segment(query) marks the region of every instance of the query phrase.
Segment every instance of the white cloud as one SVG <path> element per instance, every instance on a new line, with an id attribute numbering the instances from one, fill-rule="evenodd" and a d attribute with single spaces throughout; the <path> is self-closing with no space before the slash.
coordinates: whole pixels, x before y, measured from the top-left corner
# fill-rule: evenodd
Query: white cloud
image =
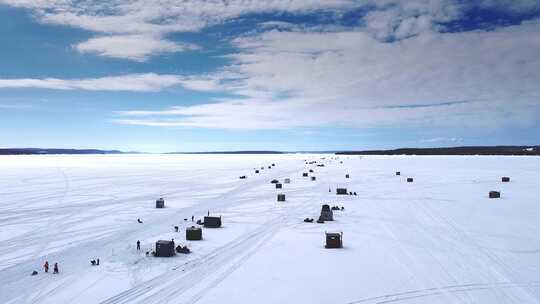
<path id="1" fill-rule="evenodd" d="M 185 126 L 233 129 L 266 129 L 323 126 L 368 127 L 393 124 L 446 125 L 469 127 L 497 127 L 509 123 L 527 124 L 538 121 L 539 114 L 540 82 L 540 21 L 533 21 L 496 30 L 453 33 L 424 32 L 413 37 L 391 43 L 385 43 L 373 38 L 372 34 L 361 29 L 337 32 L 300 32 L 271 31 L 249 37 L 238 38 L 233 42 L 242 51 L 231 56 L 234 62 L 220 78 L 219 84 L 227 83 L 228 75 L 234 75 L 234 86 L 228 89 L 243 98 L 186 107 L 178 107 L 155 112 L 122 112 L 117 122 L 158 126 Z"/>
<path id="2" fill-rule="evenodd" d="M 294 13 L 307 12 L 319 10 L 344 10 L 361 4 L 353 0 L 269 0 L 265 1 L 255 0 L 232 0 L 224 1 L 202 0 L 168 0 L 156 2 L 152 0 L 119 0 L 100 2 L 91 1 L 45 0 L 0 0 L 0 3 L 32 10 L 40 22 L 77 27 L 97 33 L 99 36 L 75 45 L 76 49 L 83 52 L 94 52 L 102 56 L 127 59 L 140 61 L 154 55 L 166 52 L 177 52 L 187 49 L 184 45 L 168 41 L 164 38 L 166 34 L 176 32 L 192 32 L 251 13 L 285 12 Z"/>
<path id="3" fill-rule="evenodd" d="M 129 59 L 136 61 L 143 61 L 147 60 L 150 54 L 154 55 L 162 53 L 183 51 L 186 50 L 194 50 L 198 48 L 194 45 L 188 44 L 183 45 L 162 39 L 159 37 L 143 35 L 118 35 L 114 36 L 106 36 L 89 39 L 88 41 L 76 45 L 76 49 L 83 53 L 87 52 L 109 57 Z"/>
<path id="4" fill-rule="evenodd" d="M 0 88 L 33 88 L 44 89 L 67 90 L 109 91 L 130 91 L 153 92 L 177 86 L 182 86 L 189 89 L 206 90 L 219 90 L 219 81 L 210 77 L 194 79 L 177 75 L 169 75 L 150 73 L 144 74 L 130 74 L 118 76 L 113 76 L 97 78 L 77 79 L 61 79 L 53 78 L 35 79 L 31 78 L 21 79 L 0 79 Z"/>
<path id="5" fill-rule="evenodd" d="M 213 74 L 192 76 L 141 74 L 89 79 L 64 80 L 58 79 L 0 79 L 0 87 L 36 87 L 57 89 L 158 91 L 176 86 L 202 91 L 226 91 L 237 98 L 209 100 L 207 104 L 172 108 L 159 111 L 127 111 L 119 113 L 117 123 L 156 126 L 180 126 L 234 129 L 272 129 L 321 126 L 367 127 L 383 125 L 415 124 L 431 126 L 445 124 L 467 127 L 497 127 L 509 122 L 525 124 L 538 121 L 540 90 L 540 21 L 534 20 L 514 26 L 457 33 L 441 33 L 440 23 L 457 20 L 472 6 L 494 9 L 507 5 L 512 12 L 536 9 L 536 2 L 492 0 L 473 2 L 442 0 L 368 0 L 360 1 L 330 0 L 326 1 L 298 0 L 162 1 L 159 6 L 148 0 L 118 0 L 97 5 L 91 1 L 74 4 L 70 1 L 28 1 L 0 0 L 15 5 L 33 9 L 43 22 L 74 26 L 96 32 L 98 36 L 76 46 L 81 52 L 94 52 L 104 56 L 142 61 L 155 54 L 185 50 L 194 47 L 165 40 L 167 32 L 194 31 L 250 13 L 273 12 L 308 12 L 316 10 L 334 10 L 340 12 L 359 6 L 375 6 L 358 27 L 345 28 L 335 25 L 307 27 L 275 21 L 261 24 L 259 28 L 267 32 L 238 37 L 231 42 L 239 51 L 228 56 L 234 62 Z"/>

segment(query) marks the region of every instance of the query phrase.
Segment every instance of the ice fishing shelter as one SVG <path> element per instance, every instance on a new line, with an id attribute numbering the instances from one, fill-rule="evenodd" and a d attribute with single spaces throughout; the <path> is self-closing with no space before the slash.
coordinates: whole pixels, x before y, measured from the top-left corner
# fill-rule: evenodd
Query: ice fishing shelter
<path id="1" fill-rule="evenodd" d="M 284 181 L 285 184 L 290 184 L 291 182 L 290 178 L 285 178 Z"/>
<path id="2" fill-rule="evenodd" d="M 331 233 L 325 232 L 326 236 L 326 243 L 325 248 L 341 248 L 343 247 L 342 240 L 343 234 L 342 232 L 338 233 Z"/>
<path id="3" fill-rule="evenodd" d="M 204 227 L 207 228 L 220 228 L 222 224 L 221 215 L 220 217 L 210 216 L 205 216 L 204 219 Z"/>
<path id="4" fill-rule="evenodd" d="M 400 171 L 396 171 L 395 174 L 397 176 L 399 176 L 400 175 Z"/>
<path id="5" fill-rule="evenodd" d="M 500 192 L 496 191 L 490 191 L 489 194 L 489 198 L 500 198 Z"/>
<path id="6" fill-rule="evenodd" d="M 275 186 L 276 189 L 282 189 L 282 184 L 280 183 L 276 183 Z"/>
<path id="7" fill-rule="evenodd" d="M 502 177 L 501 180 L 503 182 L 510 182 L 510 177 Z"/>
<path id="8" fill-rule="evenodd" d="M 325 221 L 333 221 L 333 212 L 328 204 L 324 204 L 321 209 L 320 218 L 318 219 Z"/>
<path id="9" fill-rule="evenodd" d="M 197 240 L 202 240 L 202 228 L 193 226 L 191 227 L 186 228 L 186 240 L 196 241 Z"/>
<path id="10" fill-rule="evenodd" d="M 156 200 L 156 208 L 164 208 L 165 206 L 165 202 L 163 198 L 158 198 L 160 199 Z"/>
<path id="11" fill-rule="evenodd" d="M 347 174 L 346 173 L 345 178 L 349 179 L 347 178 L 350 178 L 350 176 L 351 175 Z"/>
<path id="12" fill-rule="evenodd" d="M 315 181 L 316 179 L 315 175 L 314 177 L 313 175 L 311 178 L 312 181 Z"/>
<path id="13" fill-rule="evenodd" d="M 345 188 L 336 188 L 336 194 L 339 195 L 347 195 L 348 193 L 347 189 Z"/>
<path id="14" fill-rule="evenodd" d="M 407 178 L 407 182 L 410 182 L 408 183 L 413 182 L 413 178 L 409 178 L 411 177 Z"/>
<path id="15" fill-rule="evenodd" d="M 259 170 L 255 170 L 255 173 L 258 174 L 259 172 Z"/>
<path id="16" fill-rule="evenodd" d="M 285 194 L 278 194 L 277 197 L 277 201 L 280 202 L 284 202 L 285 200 Z"/>
<path id="17" fill-rule="evenodd" d="M 170 240 L 158 240 L 155 245 L 155 256 L 158 257 L 171 257 L 175 255 L 174 241 Z"/>
<path id="18" fill-rule="evenodd" d="M 305 172 L 301 175 L 304 177 L 308 177 L 308 174 L 309 173 Z"/>

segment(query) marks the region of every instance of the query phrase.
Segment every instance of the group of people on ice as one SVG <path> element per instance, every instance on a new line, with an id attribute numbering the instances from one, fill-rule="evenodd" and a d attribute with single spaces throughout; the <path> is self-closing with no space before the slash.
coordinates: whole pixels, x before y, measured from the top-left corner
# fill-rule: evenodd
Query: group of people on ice
<path id="1" fill-rule="evenodd" d="M 49 262 L 46 260 L 44 263 L 43 268 L 45 273 L 48 273 L 49 271 Z M 54 263 L 53 270 L 53 274 L 58 274 L 59 272 L 59 270 L 58 263 Z M 32 275 L 37 275 L 38 273 L 38 272 L 34 270 L 32 273 Z"/>

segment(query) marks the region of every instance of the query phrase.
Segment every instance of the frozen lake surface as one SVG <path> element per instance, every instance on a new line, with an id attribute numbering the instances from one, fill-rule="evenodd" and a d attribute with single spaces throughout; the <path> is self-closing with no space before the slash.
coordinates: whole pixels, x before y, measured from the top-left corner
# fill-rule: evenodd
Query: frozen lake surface
<path id="1" fill-rule="evenodd" d="M 540 303 L 540 157 L 380 156 L 344 156 L 331 160 L 333 155 L 96 155 L 74 156 L 0 156 L 0 303 L 356 303 Z M 203 230 L 203 241 L 185 241 L 185 228 L 192 225 L 191 217 L 200 218 L 208 212 L 223 217 L 223 228 Z M 192 254 L 166 258 L 146 257 L 145 251 L 151 250 L 156 239 L 172 239 L 191 248 Z M 344 211 L 334 211 L 335 221 L 322 224 L 302 222 L 307 217 L 318 219 L 321 204 L 345 206 Z M 343 232 L 344 249 L 324 249 L 325 232 Z M 41 264 L 59 262 L 60 274 L 43 273 Z M 357 196 L 336 196 L 335 189 L 338 185 L 357 192 Z M 274 179 L 292 179 L 278 191 L 270 181 Z M 166 209 L 155 209 L 155 199 L 164 196 Z M 314 169 L 315 182 L 301 175 L 309 169 Z M 488 199 L 490 190 L 501 191 L 501 199 Z M 325 167 L 305 164 L 304 159 L 325 163 Z M 276 202 L 277 193 L 286 193 L 286 202 Z M 102 265 L 94 267 L 88 261 L 99 257 Z M 501 183 L 501 176 L 511 176 L 510 183 Z M 141 240 L 142 251 L 136 251 L 136 240 Z M 414 177 L 414 183 L 406 183 L 406 177 Z M 266 167 L 255 175 L 253 168 Z M 174 226 L 180 226 L 180 232 L 174 233 Z M 31 277 L 33 269 L 40 273 Z"/>

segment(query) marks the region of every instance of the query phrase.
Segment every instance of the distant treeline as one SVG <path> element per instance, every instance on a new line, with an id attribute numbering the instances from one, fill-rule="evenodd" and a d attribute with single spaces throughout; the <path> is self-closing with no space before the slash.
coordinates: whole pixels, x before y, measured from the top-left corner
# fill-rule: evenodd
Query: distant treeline
<path id="1" fill-rule="evenodd" d="M 377 150 L 355 151 L 348 151 L 336 152 L 336 155 L 540 155 L 540 146 L 465 146 L 463 147 L 426 148 L 403 148 L 391 150 Z"/>
<path id="2" fill-rule="evenodd" d="M 115 150 L 110 150 L 88 149 L 53 149 L 31 148 L 4 148 L 0 150 L 0 155 L 41 155 L 64 154 L 122 154 L 123 152 Z"/>

